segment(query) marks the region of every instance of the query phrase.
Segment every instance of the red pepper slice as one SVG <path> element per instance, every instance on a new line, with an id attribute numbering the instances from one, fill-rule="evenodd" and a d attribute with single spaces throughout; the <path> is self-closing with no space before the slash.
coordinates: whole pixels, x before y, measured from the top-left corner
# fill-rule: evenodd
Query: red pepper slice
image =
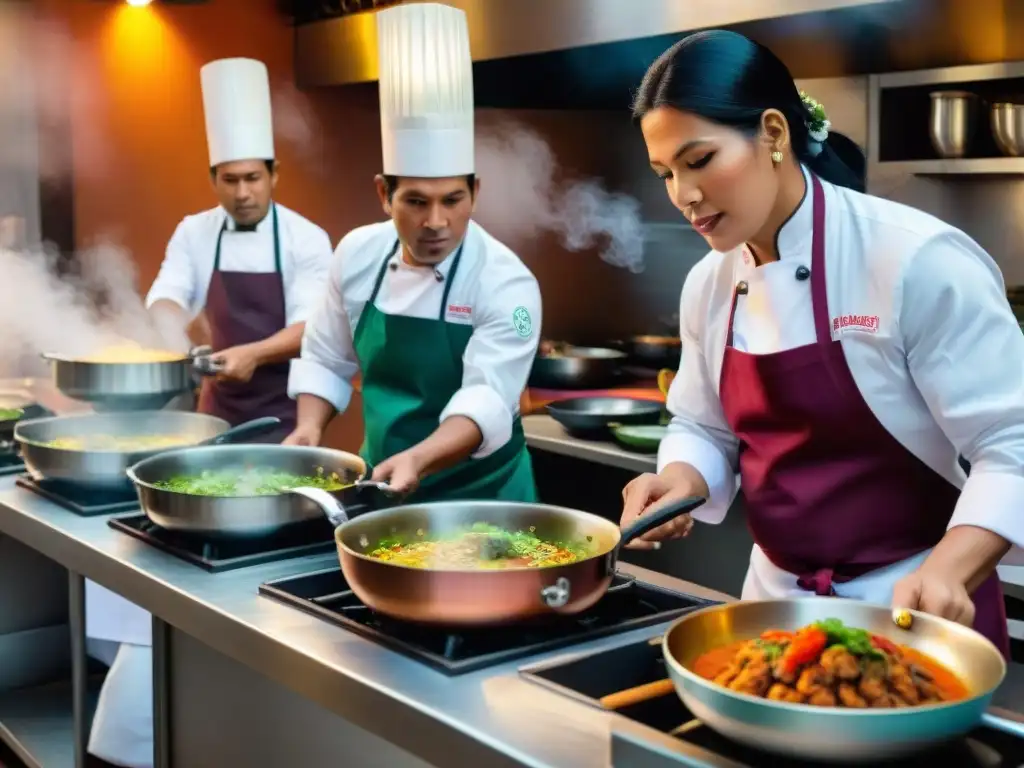
<path id="1" fill-rule="evenodd" d="M 871 640 L 871 644 L 877 649 L 893 655 L 898 655 L 899 651 L 898 646 L 884 637 L 872 634 L 870 638 Z"/>
<path id="2" fill-rule="evenodd" d="M 815 660 L 825 648 L 828 638 L 827 633 L 816 627 L 808 627 L 797 632 L 788 646 L 780 661 L 784 670 L 791 674 L 796 672 L 798 668 Z"/>

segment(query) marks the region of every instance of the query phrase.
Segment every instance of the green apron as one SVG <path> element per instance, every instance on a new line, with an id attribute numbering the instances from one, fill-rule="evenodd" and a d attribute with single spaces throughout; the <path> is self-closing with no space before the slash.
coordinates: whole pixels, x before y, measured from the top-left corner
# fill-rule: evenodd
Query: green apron
<path id="1" fill-rule="evenodd" d="M 452 396 L 462 387 L 463 355 L 473 331 L 472 325 L 449 323 L 443 319 L 449 295 L 462 255 L 462 246 L 457 250 L 447 279 L 437 319 L 418 318 L 384 313 L 374 305 L 391 260 L 400 248 L 397 241 L 380 269 L 373 289 L 354 332 L 354 347 L 361 371 L 365 438 L 360 454 L 372 467 L 417 444 L 438 429 L 440 416 Z M 537 502 L 534 478 L 521 421 L 517 415 L 509 442 L 485 458 L 469 459 L 425 478 L 406 503 L 452 500 L 499 500 L 519 502 Z"/>

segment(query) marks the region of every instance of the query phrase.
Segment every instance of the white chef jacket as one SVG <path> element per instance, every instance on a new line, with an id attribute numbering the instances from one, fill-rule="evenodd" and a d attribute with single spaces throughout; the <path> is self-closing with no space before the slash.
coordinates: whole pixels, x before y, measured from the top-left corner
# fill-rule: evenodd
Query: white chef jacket
<path id="1" fill-rule="evenodd" d="M 484 438 L 474 458 L 486 457 L 500 448 L 511 438 L 512 426 L 535 356 L 541 329 L 541 297 L 536 279 L 514 253 L 474 222 L 470 221 L 459 264 L 443 315 L 446 322 L 473 325 L 473 334 L 464 353 L 462 387 L 454 393 L 440 416 L 440 421 L 459 414 L 475 421 Z M 391 220 L 355 229 L 340 241 L 331 268 L 327 291 L 306 325 L 300 358 L 292 361 L 288 392 L 291 396 L 310 393 L 330 402 L 340 413 L 348 407 L 358 363 L 353 346 L 353 334 L 383 264 L 399 237 Z M 388 268 L 374 304 L 381 312 L 437 320 L 455 252 L 435 268 L 405 264 L 399 251 L 390 257 L 395 269 Z M 518 308 L 526 308 L 533 329 L 521 336 L 512 317 Z"/>
<path id="2" fill-rule="evenodd" d="M 822 182 L 826 201 L 826 282 L 832 338 L 839 340 L 857 387 L 880 423 L 908 450 L 962 491 L 949 527 L 967 524 L 989 529 L 1019 546 L 1024 545 L 1024 337 L 1009 306 L 1001 273 L 991 257 L 964 233 L 919 210 Z M 805 199 L 778 235 L 779 261 L 758 267 L 745 245 L 727 253 L 711 252 L 690 271 L 683 288 L 680 311 L 682 362 L 667 399 L 673 418 L 658 454 L 659 471 L 672 462 L 687 462 L 700 472 L 710 488 L 710 500 L 693 514 L 703 522 L 721 523 L 737 491 L 738 441 L 726 422 L 718 393 L 734 285 L 746 280 L 749 293 L 737 299 L 733 345 L 740 351 L 763 355 L 815 342 L 810 280 L 795 279 L 798 266 L 811 267 L 812 201 L 809 176 Z M 839 594 L 888 603 L 895 580 L 919 566 L 927 552 L 835 587 Z M 745 598 L 799 594 L 795 576 L 775 567 L 755 544 L 744 592 Z M 972 464 L 967 479 L 956 458 L 960 453 Z"/>
<path id="3" fill-rule="evenodd" d="M 255 232 L 237 232 L 234 220 L 220 206 L 197 214 L 186 216 L 178 225 L 167 246 L 165 258 L 146 299 L 147 308 L 160 300 L 171 300 L 188 311 L 193 318 L 205 307 L 209 283 L 213 272 L 218 234 L 226 220 L 228 227 L 221 242 L 220 270 L 265 273 L 274 272 L 273 217 L 270 213 L 257 225 Z M 329 237 L 323 229 L 282 205 L 276 203 L 281 252 L 281 267 L 285 298 L 286 326 L 307 320 L 322 291 L 328 273 L 332 250 Z"/>

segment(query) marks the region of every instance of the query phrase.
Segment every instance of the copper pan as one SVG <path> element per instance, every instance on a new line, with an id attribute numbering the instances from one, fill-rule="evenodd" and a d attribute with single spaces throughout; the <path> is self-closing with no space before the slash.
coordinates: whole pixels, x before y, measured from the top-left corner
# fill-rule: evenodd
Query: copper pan
<path id="1" fill-rule="evenodd" d="M 652 529 L 700 506 L 704 499 L 687 498 L 643 517 L 622 532 L 614 522 L 582 511 L 548 505 L 494 501 L 466 501 L 411 505 L 369 512 L 349 521 L 337 499 L 319 490 L 306 488 L 292 490 L 317 502 L 336 526 L 335 537 L 342 570 L 349 586 L 368 607 L 380 613 L 407 621 L 456 627 L 498 625 L 557 614 L 577 614 L 596 604 L 610 587 L 621 547 Z M 569 565 L 543 568 L 523 567 L 493 570 L 413 568 L 369 557 L 368 553 L 384 538 L 408 542 L 424 537 L 445 537 L 477 522 L 488 523 L 509 531 L 530 530 L 543 540 L 585 543 L 592 555 Z"/>

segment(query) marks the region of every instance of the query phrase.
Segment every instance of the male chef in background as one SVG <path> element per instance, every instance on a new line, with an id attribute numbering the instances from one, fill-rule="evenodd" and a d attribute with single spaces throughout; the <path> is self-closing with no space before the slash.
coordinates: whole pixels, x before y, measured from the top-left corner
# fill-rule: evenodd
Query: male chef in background
<path id="1" fill-rule="evenodd" d="M 541 299 L 536 279 L 514 253 L 470 220 L 480 183 L 475 179 L 472 73 L 465 13 L 437 3 L 416 3 L 378 11 L 383 174 L 376 178 L 377 193 L 390 220 L 352 230 L 338 245 L 325 296 L 307 323 L 300 358 L 293 361 L 288 391 L 298 399 L 298 426 L 285 443 L 317 445 L 329 420 L 349 405 L 354 374 L 361 370 L 365 437 L 361 454 L 374 469 L 372 476 L 421 501 L 484 498 L 534 502 L 537 494 L 517 408 L 537 349 L 541 320 Z"/>
<path id="2" fill-rule="evenodd" d="M 209 329 L 214 361 L 223 367 L 216 377 L 203 382 L 198 411 L 223 418 L 233 425 L 258 417 L 273 416 L 282 419 L 282 428 L 264 441 L 280 442 L 295 426 L 295 403 L 287 396 L 288 361 L 299 353 L 304 323 L 324 287 L 331 257 L 330 241 L 323 229 L 271 199 L 279 176 L 274 149 L 269 80 L 265 65 L 259 61 L 237 58 L 214 61 L 201 69 L 211 180 L 220 205 L 212 209 L 185 217 L 174 232 L 159 273 L 147 297 L 147 307 L 163 322 L 177 322 L 181 328 L 202 312 Z"/>
<path id="3" fill-rule="evenodd" d="M 179 330 L 204 309 L 215 355 L 224 368 L 216 379 L 204 382 L 199 409 L 235 424 L 259 416 L 279 416 L 287 431 L 272 440 L 277 442 L 294 427 L 294 404 L 287 395 L 288 360 L 299 352 L 304 321 L 323 288 L 331 257 L 330 239 L 322 229 L 271 199 L 277 179 L 267 69 L 260 61 L 230 58 L 205 65 L 201 74 L 211 177 L 220 206 L 185 218 L 177 227 L 146 303 L 159 322 L 176 323 Z M 144 610 L 97 584 L 87 581 L 87 646 L 90 654 L 111 666 L 99 698 L 88 747 L 91 754 L 120 767 L 147 768 L 153 764 L 151 617 Z"/>

